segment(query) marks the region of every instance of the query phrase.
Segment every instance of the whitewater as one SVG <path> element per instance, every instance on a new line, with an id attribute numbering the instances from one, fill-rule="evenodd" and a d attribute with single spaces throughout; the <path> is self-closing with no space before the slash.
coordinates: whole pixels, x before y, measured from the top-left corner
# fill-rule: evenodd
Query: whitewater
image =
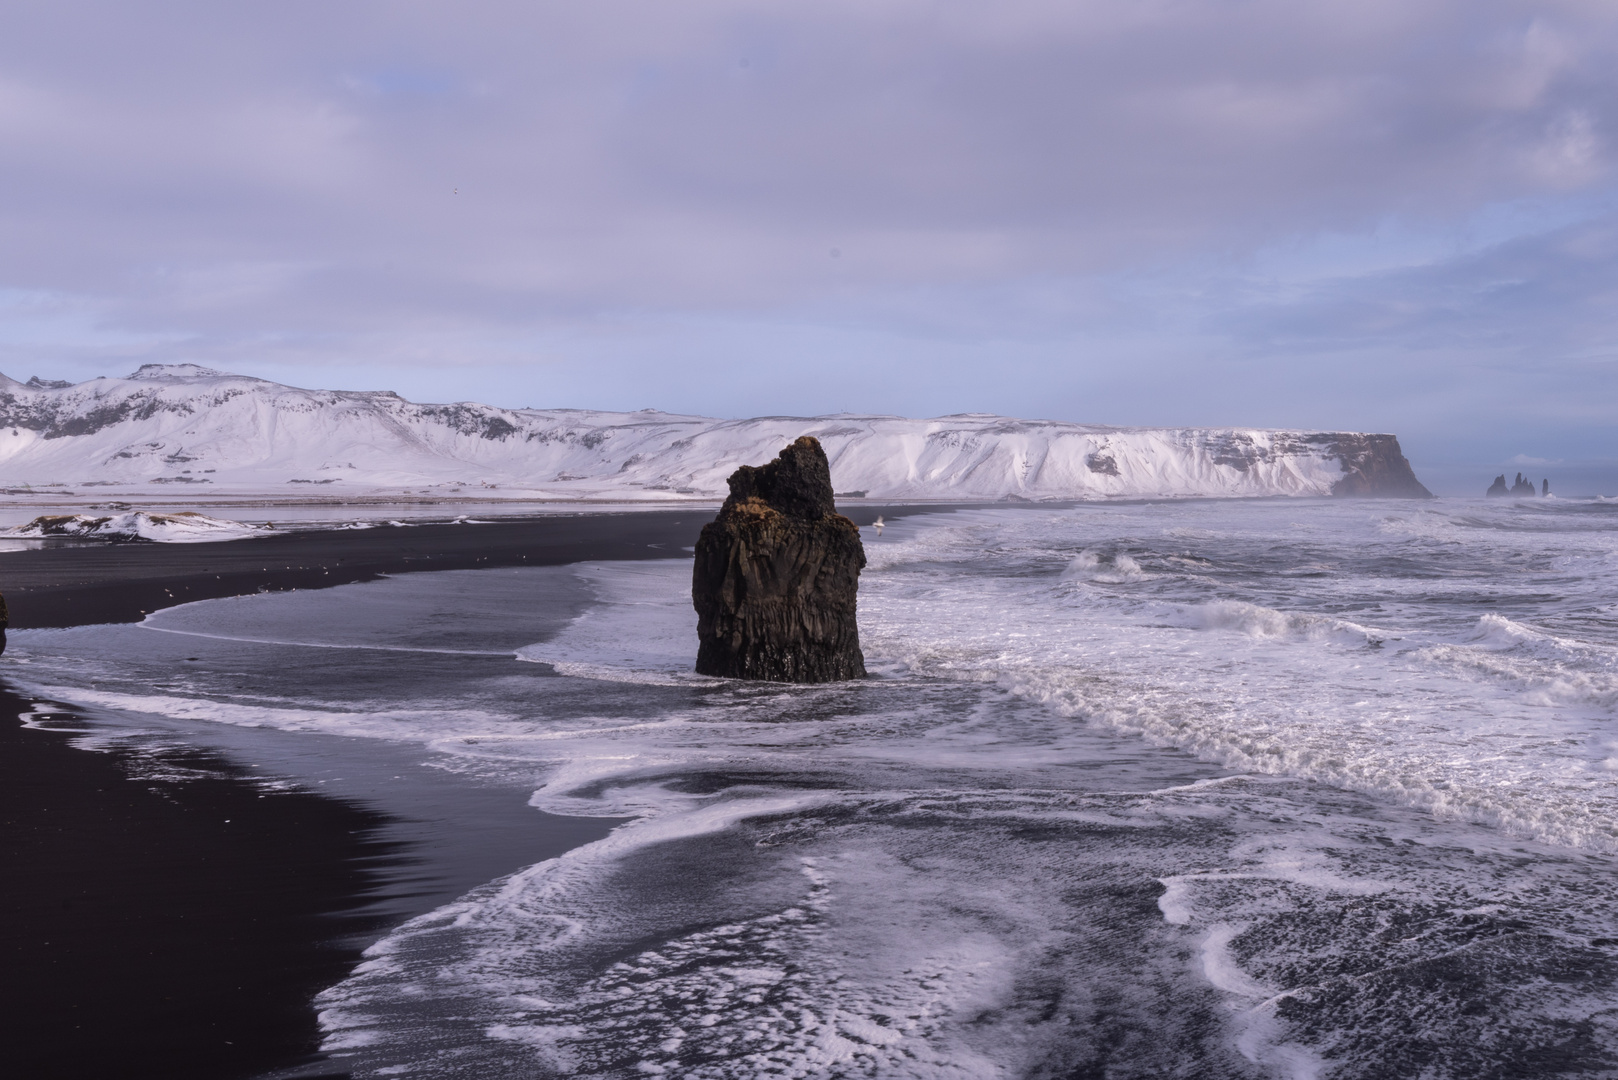
<path id="1" fill-rule="evenodd" d="M 1277 499 L 984 508 L 907 516 L 866 541 L 859 621 L 871 679 L 814 687 L 749 684 L 695 676 L 689 559 L 420 574 L 315 592 L 260 595 L 171 607 L 138 625 L 14 632 L 12 676 L 43 701 L 72 702 L 113 738 L 218 741 L 215 732 L 272 730 L 409 756 L 473 785 L 518 787 L 537 812 L 620 820 L 608 837 L 479 886 L 392 930 L 320 1001 L 327 1051 L 356 1077 L 1159 1077 L 1618 1076 L 1618 504 L 1590 500 L 1404 502 Z"/>

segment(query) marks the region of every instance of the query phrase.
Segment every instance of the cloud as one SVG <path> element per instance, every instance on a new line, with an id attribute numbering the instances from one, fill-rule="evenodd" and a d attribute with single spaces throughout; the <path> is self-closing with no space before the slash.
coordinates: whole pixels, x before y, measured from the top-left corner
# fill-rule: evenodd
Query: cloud
<path id="1" fill-rule="evenodd" d="M 1483 248 L 1440 255 L 1415 264 L 1306 281 L 1288 295 L 1255 298 L 1246 305 L 1231 304 L 1225 311 L 1235 331 L 1276 348 L 1322 350 L 1375 346 L 1404 353 L 1433 348 L 1466 347 L 1492 356 L 1501 364 L 1540 364 L 1547 356 L 1570 360 L 1618 359 L 1618 311 L 1611 302 L 1618 296 L 1618 212 L 1608 211 L 1563 227 L 1512 238 Z"/>
<path id="2" fill-rule="evenodd" d="M 532 400 L 565 390 L 580 404 L 616 404 L 632 371 L 635 393 L 665 392 L 784 350 L 860 376 L 871 390 L 851 407 L 998 407 L 1216 420 L 1242 410 L 1273 423 L 1326 412 L 1310 367 L 1354 355 L 1364 364 L 1550 365 L 1567 409 L 1590 408 L 1573 388 L 1606 356 L 1614 258 L 1608 209 L 1618 116 L 1618 10 L 1599 2 L 1097 2 L 865 0 L 784 6 L 728 0 L 561 3 L 119 4 L 65 0 L 16 6 L 0 39 L 0 286 L 71 314 L 9 334 L 5 353 L 86 371 L 119 355 L 280 372 L 326 364 L 388 386 L 402 366 L 444 397 L 481 377 Z M 801 391 L 792 381 L 750 376 L 709 411 L 766 411 Z M 1371 393 L 1341 393 L 1344 422 L 1407 418 Z M 1181 393 L 1175 382 L 1200 362 L 1242 392 Z M 1540 218 L 1502 236 L 1476 236 L 1501 209 L 1534 205 Z M 1039 385 L 1016 397 L 995 370 L 1008 366 Z"/>

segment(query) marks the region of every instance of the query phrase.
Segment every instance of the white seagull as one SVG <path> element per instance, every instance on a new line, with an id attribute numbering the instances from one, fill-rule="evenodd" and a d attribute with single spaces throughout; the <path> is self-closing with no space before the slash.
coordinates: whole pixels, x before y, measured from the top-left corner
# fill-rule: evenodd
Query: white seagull
<path id="1" fill-rule="evenodd" d="M 878 516 L 874 523 L 874 528 L 877 535 L 880 536 L 884 525 L 884 521 L 882 516 Z"/>

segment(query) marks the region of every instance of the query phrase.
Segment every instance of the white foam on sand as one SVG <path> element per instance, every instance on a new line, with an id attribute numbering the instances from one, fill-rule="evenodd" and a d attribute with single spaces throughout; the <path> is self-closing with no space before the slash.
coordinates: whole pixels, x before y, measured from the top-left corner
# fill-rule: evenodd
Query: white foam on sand
<path id="1" fill-rule="evenodd" d="M 590 588 L 595 602 L 552 640 L 517 649 L 519 660 L 550 665 L 560 673 L 585 678 L 652 685 L 718 685 L 720 681 L 693 674 L 697 620 L 689 598 L 690 565 L 682 560 L 672 562 L 576 564 L 571 571 Z"/>
<path id="2" fill-rule="evenodd" d="M 995 685 L 1075 720 L 1139 736 L 1239 769 L 1314 779 L 1376 794 L 1438 814 L 1495 824 L 1521 835 L 1606 850 L 1618 845 L 1618 828 L 1608 808 L 1618 795 L 1607 713 L 1618 694 L 1618 649 L 1610 643 L 1579 641 L 1488 612 L 1438 629 L 1408 625 L 1390 608 L 1377 626 L 1354 618 L 1230 597 L 1186 603 L 1197 576 L 1159 554 L 1154 570 L 1117 548 L 1104 559 L 1093 544 L 1061 556 L 1069 519 L 1062 514 L 983 511 L 940 518 L 926 530 L 890 529 L 872 548 L 860 604 L 868 662 L 878 671 Z M 571 677 L 697 691 L 724 684 L 692 674 L 695 617 L 688 602 L 689 565 L 681 560 L 551 569 L 582 581 L 594 602 L 546 642 L 516 645 L 514 654 Z M 326 634 L 307 606 L 347 606 L 344 596 L 379 596 L 350 590 L 295 597 L 252 597 L 170 609 L 147 620 L 151 629 L 244 641 L 495 656 L 502 650 L 445 647 L 435 625 L 402 637 L 385 630 Z M 1060 730 L 1041 731 L 1042 749 L 968 726 L 914 741 L 854 738 L 848 749 L 923 763 L 970 759 L 1020 768 L 1041 754 L 1062 758 Z M 1044 573 L 974 573 L 989 553 L 1011 565 L 1046 551 L 1061 561 Z M 790 698 L 861 693 L 857 687 L 766 690 Z M 269 634 L 226 634 L 249 610 Z M 774 724 L 769 741 L 786 753 L 796 727 Z M 319 713 L 295 710 L 285 722 L 305 730 Z M 484 738 L 495 734 L 480 724 L 443 736 Z M 703 731 L 690 717 L 675 716 L 670 732 Z M 317 722 L 348 728 L 360 721 L 346 712 Z M 390 587 L 413 605 L 408 581 Z M 1381 522 L 1362 512 L 1365 527 L 1380 530 Z"/>
<path id="3" fill-rule="evenodd" d="M 467 650 L 522 631 L 528 589 L 588 595 L 580 613 L 514 646 L 513 658 L 378 652 L 409 685 L 349 690 L 340 666 L 322 691 L 281 683 L 250 651 L 221 651 L 220 671 L 243 670 L 254 695 L 152 658 L 161 686 L 108 688 L 105 666 L 117 651 L 214 640 L 115 628 L 17 636 L 31 673 L 56 677 L 56 697 L 204 722 L 252 724 L 415 742 L 449 768 L 531 778 L 532 805 L 549 812 L 626 818 L 610 837 L 482 887 L 380 940 L 355 975 L 321 996 L 328 1048 L 358 1075 L 760 1076 L 1015 1076 L 1126 1064 L 1138 1075 L 1173 1075 L 1192 1060 L 1211 1076 L 1368 1077 L 1408 1074 L 1401 1047 L 1421 1047 L 1435 1077 L 1477 1075 L 1488 1063 L 1525 1062 L 1587 1030 L 1597 1046 L 1616 1037 L 1603 942 L 1618 936 L 1609 894 L 1618 754 L 1600 690 L 1614 642 L 1502 588 L 1497 613 L 1476 611 L 1478 580 L 1389 570 L 1441 529 L 1390 531 L 1374 508 L 1336 505 L 1297 509 L 1109 507 L 1095 513 L 986 511 L 897 522 L 868 544 L 860 623 L 873 679 L 805 688 L 693 678 L 689 561 L 602 564 L 509 574 L 425 575 L 317 594 L 259 597 L 173 609 L 171 629 L 285 641 L 422 646 L 408 620 L 430 610 Z M 1521 536 L 1501 531 L 1474 554 L 1509 564 Z M 491 616 L 460 624 L 451 613 L 469 607 Z"/>

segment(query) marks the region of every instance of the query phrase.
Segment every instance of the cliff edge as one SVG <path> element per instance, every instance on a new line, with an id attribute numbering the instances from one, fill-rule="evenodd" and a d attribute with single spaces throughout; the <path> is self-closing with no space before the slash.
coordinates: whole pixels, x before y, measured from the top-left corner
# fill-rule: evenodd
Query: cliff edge
<path id="1" fill-rule="evenodd" d="M 1344 497 L 1432 498 L 1432 493 L 1419 482 L 1395 435 L 1331 433 L 1307 439 L 1322 446 L 1327 452 L 1337 457 L 1344 471 L 1343 477 L 1332 485 L 1331 495 Z"/>

